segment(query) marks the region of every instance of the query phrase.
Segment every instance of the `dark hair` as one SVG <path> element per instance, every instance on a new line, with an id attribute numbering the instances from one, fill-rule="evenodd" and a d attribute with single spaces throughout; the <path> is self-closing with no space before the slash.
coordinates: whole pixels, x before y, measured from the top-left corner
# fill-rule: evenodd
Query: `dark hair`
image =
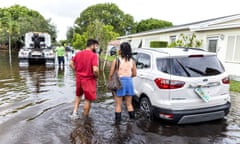
<path id="1" fill-rule="evenodd" d="M 129 61 L 132 57 L 132 52 L 130 44 L 126 42 L 122 42 L 124 43 L 121 43 L 120 48 L 121 53 L 121 57 L 125 59 L 127 61 Z"/>
<path id="2" fill-rule="evenodd" d="M 87 41 L 87 45 L 86 46 L 88 47 L 95 44 L 99 44 L 99 42 L 97 40 L 93 39 L 88 39 Z"/>

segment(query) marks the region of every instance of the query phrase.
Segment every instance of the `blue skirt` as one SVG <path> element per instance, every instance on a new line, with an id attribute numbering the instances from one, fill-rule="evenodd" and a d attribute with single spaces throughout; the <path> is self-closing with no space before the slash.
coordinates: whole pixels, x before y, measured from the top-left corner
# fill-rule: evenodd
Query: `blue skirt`
<path id="1" fill-rule="evenodd" d="M 122 88 L 116 91 L 116 95 L 119 96 L 132 96 L 136 95 L 134 93 L 134 89 L 133 84 L 132 77 L 120 77 L 121 85 L 122 83 Z"/>

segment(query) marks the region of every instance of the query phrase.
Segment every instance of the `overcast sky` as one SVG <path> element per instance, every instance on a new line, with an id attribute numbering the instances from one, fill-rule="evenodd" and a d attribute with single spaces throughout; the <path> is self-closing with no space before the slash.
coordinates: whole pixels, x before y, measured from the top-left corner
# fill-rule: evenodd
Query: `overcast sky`
<path id="1" fill-rule="evenodd" d="M 111 2 L 117 4 L 121 10 L 133 16 L 136 22 L 140 20 L 150 18 L 150 17 L 164 20 L 171 21 L 175 25 L 188 23 L 203 20 L 240 13 L 240 0 L 163 0 L 100 0 L 0 0 L 0 7 L 8 7 L 15 4 L 19 4 L 39 12 L 47 19 L 51 18 L 53 23 L 57 26 L 58 34 L 58 40 L 66 38 L 66 32 L 68 28 L 74 24 L 74 20 L 79 16 L 81 12 L 89 6 L 95 4 L 100 3 Z"/>

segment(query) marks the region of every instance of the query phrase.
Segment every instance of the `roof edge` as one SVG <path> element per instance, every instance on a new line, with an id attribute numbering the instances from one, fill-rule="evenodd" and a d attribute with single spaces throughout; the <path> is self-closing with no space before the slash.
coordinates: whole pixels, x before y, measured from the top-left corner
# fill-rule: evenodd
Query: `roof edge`
<path id="1" fill-rule="evenodd" d="M 158 33 L 169 32 L 180 30 L 189 29 L 191 31 L 199 31 L 204 28 L 198 25 L 204 24 L 208 25 L 204 27 L 206 30 L 206 27 L 214 23 L 218 23 L 222 20 L 226 21 L 232 18 L 240 18 L 240 14 L 233 14 L 235 15 L 230 15 L 216 18 L 194 22 L 180 25 L 176 25 L 168 28 L 158 29 L 156 29 L 148 31 L 140 32 L 141 33 L 136 33 L 128 35 L 118 37 L 117 39 L 129 38 L 133 37 L 144 36 Z"/>

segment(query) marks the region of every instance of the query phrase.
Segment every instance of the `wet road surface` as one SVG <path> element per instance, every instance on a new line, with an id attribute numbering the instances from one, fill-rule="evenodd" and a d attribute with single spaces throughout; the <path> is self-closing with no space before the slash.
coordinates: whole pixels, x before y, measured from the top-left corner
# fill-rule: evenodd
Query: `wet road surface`
<path id="1" fill-rule="evenodd" d="M 160 121 L 149 121 L 145 119 L 141 111 L 137 110 L 137 120 L 133 121 L 129 120 L 126 108 L 123 112 L 123 119 L 121 125 L 117 126 L 114 125 L 114 102 L 110 92 L 106 90 L 105 85 L 104 74 L 101 74 L 101 78 L 98 82 L 98 100 L 93 103 L 89 118 L 82 117 L 78 120 L 74 121 L 70 120 L 69 116 L 72 111 L 75 92 L 74 74 L 67 65 L 63 69 L 57 66 L 54 68 L 46 68 L 43 64 L 42 66 L 36 65 L 25 68 L 19 68 L 15 53 L 13 56 L 12 64 L 9 64 L 8 53 L 4 51 L 0 51 L 0 144 L 79 144 L 89 144 L 93 143 L 106 144 L 233 144 L 240 143 L 240 94 L 235 93 L 231 93 L 232 103 L 232 107 L 230 113 L 225 119 L 197 124 L 185 125 L 175 125 Z M 79 113 L 82 113 L 83 104 L 80 105 Z"/>

